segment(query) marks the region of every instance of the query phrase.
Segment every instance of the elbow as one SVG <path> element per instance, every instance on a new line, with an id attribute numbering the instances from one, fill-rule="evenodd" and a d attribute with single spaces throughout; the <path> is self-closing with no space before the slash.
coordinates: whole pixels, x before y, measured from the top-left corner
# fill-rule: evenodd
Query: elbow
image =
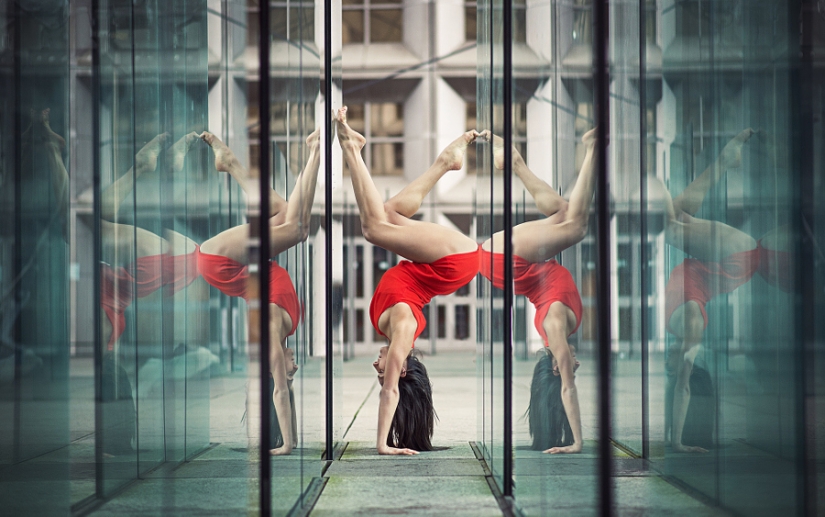
<path id="1" fill-rule="evenodd" d="M 391 400 L 399 398 L 399 391 L 397 386 L 386 386 L 381 388 L 380 396 L 381 400 Z"/>

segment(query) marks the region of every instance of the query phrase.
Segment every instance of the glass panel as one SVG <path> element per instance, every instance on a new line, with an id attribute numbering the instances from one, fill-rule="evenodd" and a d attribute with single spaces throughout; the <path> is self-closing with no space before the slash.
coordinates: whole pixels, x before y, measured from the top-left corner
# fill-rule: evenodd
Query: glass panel
<path id="1" fill-rule="evenodd" d="M 70 138 L 69 10 L 66 4 L 49 5 L 6 2 L 0 9 L 0 87 L 4 93 L 0 105 L 0 208 L 3 230 L 0 236 L 0 439 L 0 493 L 5 513 L 23 515 L 67 514 L 70 505 L 95 490 L 88 477 L 70 486 L 70 461 L 93 463 L 94 446 L 87 440 L 78 440 L 69 447 L 75 428 L 90 428 L 70 414 L 70 392 L 76 390 L 85 419 L 91 416 L 88 364 L 71 364 L 72 370 L 86 366 L 85 379 L 70 378 L 70 317 L 68 301 L 73 278 L 70 274 L 70 239 L 69 166 L 75 141 Z"/>
<path id="2" fill-rule="evenodd" d="M 535 65 L 537 82 L 514 79 L 512 117 L 513 163 L 513 290 L 517 296 L 514 306 L 513 412 L 514 494 L 526 516 L 550 513 L 591 515 L 598 513 L 597 489 L 598 413 L 597 379 L 598 365 L 597 303 L 595 290 L 596 228 L 591 218 L 597 176 L 594 125 L 594 92 L 591 80 L 576 79 L 576 67 L 593 59 L 590 47 L 583 47 L 575 62 L 561 61 L 571 46 L 589 42 L 592 21 L 591 2 L 514 5 L 513 41 L 526 40 L 528 49 L 544 59 Z M 529 20 L 527 36 L 519 35 L 522 16 Z M 558 34 L 556 41 L 543 34 Z M 572 234 L 563 228 L 576 228 Z"/>

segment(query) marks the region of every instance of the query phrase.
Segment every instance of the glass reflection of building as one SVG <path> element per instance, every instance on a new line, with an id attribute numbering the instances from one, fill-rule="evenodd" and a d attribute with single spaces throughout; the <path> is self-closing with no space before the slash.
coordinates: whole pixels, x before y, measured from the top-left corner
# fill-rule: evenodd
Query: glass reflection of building
<path id="1" fill-rule="evenodd" d="M 7 2 L 2 8 L 2 191 L 3 207 L 0 381 L 3 386 L 3 497 L 18 514 L 93 513 L 101 503 L 128 513 L 128 486 L 166 483 L 176 468 L 235 468 L 237 491 L 214 509 L 284 514 L 314 503 L 329 467 L 321 453 L 338 459 L 346 447 L 345 370 L 384 341 L 369 323 L 370 296 L 384 273 L 401 258 L 364 240 L 348 173 L 335 144 L 326 148 L 329 108 L 347 104 L 351 126 L 368 138 L 363 157 L 381 192 L 391 197 L 422 172 L 453 137 L 472 127 L 506 134 L 535 174 L 568 197 L 586 153 L 580 137 L 601 120 L 610 142 L 600 142 L 609 177 L 608 205 L 595 205 L 586 237 L 557 258 L 573 277 L 583 300 L 583 324 L 571 340 L 584 367 L 576 375 L 584 429 L 584 453 L 574 469 L 531 450 L 526 413 L 540 336 L 533 323 L 536 308 L 523 296 L 513 298 L 513 328 L 503 328 L 504 293 L 478 280 L 426 307 L 428 326 L 415 348 L 434 358 L 446 350 L 475 348 L 478 388 L 476 450 L 495 486 L 527 516 L 575 507 L 585 515 L 604 511 L 604 478 L 614 478 L 613 504 L 668 511 L 651 499 L 627 499 L 632 484 L 643 475 L 669 482 L 701 500 L 739 514 L 820 514 L 821 403 L 822 213 L 822 51 L 825 20 L 820 2 L 735 1 L 537 2 L 269 2 L 269 128 L 261 128 L 259 2 L 238 1 L 104 2 Z M 285 343 L 299 368 L 290 385 L 297 452 L 260 471 L 261 433 L 277 428 L 277 409 L 262 410 L 258 305 L 188 276 L 193 247 L 238 224 L 252 223 L 252 255 L 262 224 L 256 183 L 248 196 L 231 176 L 216 171 L 213 152 L 198 138 L 181 157 L 165 149 L 190 133 L 208 130 L 223 140 L 254 179 L 267 174 L 274 194 L 312 209 L 305 240 L 272 258 L 287 270 L 302 307 L 301 323 Z M 662 196 L 677 196 L 717 159 L 727 142 L 748 126 L 758 131 L 743 148 L 742 163 L 710 187 L 695 217 L 726 224 L 758 241 L 760 262 L 748 282 L 727 292 L 712 278 L 701 345 L 692 364 L 707 381 L 695 380 L 687 426 L 704 426 L 709 453 L 693 456 L 672 450 L 675 374 L 667 368 L 677 339 L 670 330 L 666 302 L 672 271 L 689 256 L 670 241 Z M 465 167 L 442 178 L 416 217 L 449 225 L 480 241 L 502 228 L 507 207 L 514 225 L 543 218 L 521 181 L 493 171 L 488 145 L 470 147 Z M 324 141 L 317 192 L 293 191 L 309 154 L 306 137 L 320 126 Z M 140 504 L 156 514 L 182 503 L 194 488 L 178 479 Z M 611 473 L 600 466 L 600 407 L 610 407 Z M 141 171 L 140 149 L 166 132 L 156 167 Z M 512 43 L 512 104 L 504 106 L 504 39 Z M 609 90 L 600 92 L 595 48 L 607 44 Z M 113 270 L 117 317 L 99 308 Z M 600 391 L 597 364 L 610 362 L 610 391 Z M 608 9 L 610 33 L 594 31 L 597 8 Z M 600 235 L 596 215 L 609 209 L 608 241 Z M 599 255 L 608 244 L 609 278 L 601 278 Z M 153 278 L 157 288 L 140 290 L 141 273 Z M 501 28 L 504 8 L 512 9 L 512 27 Z M 607 315 L 597 304 L 604 291 L 610 293 Z M 261 153 L 267 153 L 270 171 L 260 171 Z M 514 189 L 511 201 L 502 197 L 508 180 Z M 512 369 L 503 368 L 505 353 L 512 353 Z M 325 41 L 325 22 L 331 22 L 332 41 Z"/>

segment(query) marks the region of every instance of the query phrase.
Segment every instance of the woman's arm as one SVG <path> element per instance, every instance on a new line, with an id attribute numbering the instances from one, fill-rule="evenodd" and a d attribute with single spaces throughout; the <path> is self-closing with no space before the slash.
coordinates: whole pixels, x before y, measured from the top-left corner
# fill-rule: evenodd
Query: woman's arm
<path id="1" fill-rule="evenodd" d="M 396 339 L 391 342 L 386 361 L 383 385 L 380 392 L 378 426 L 376 447 L 380 455 L 414 455 L 419 453 L 411 449 L 391 447 L 387 445 L 387 440 L 396 409 L 399 401 L 399 394 L 398 385 L 407 357 L 411 350 L 412 340 Z"/>

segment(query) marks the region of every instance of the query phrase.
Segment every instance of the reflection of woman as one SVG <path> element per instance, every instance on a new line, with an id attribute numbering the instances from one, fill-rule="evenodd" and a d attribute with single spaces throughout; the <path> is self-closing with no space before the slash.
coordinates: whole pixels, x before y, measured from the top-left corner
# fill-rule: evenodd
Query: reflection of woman
<path id="1" fill-rule="evenodd" d="M 168 241 L 140 227 L 114 222 L 121 204 L 132 190 L 139 175 L 156 169 L 160 152 L 169 136 L 162 133 L 150 141 L 135 155 L 135 166 L 101 192 L 101 217 L 99 230 L 101 239 L 100 290 L 101 303 L 100 334 L 106 344 L 102 374 L 102 401 L 114 404 L 107 414 L 107 433 L 103 440 L 106 454 L 120 454 L 130 452 L 135 426 L 135 418 L 131 384 L 125 370 L 115 361 L 115 345 L 126 329 L 125 312 L 135 299 L 148 296 L 165 286 L 165 294 L 170 296 L 192 283 L 198 277 L 195 259 L 196 244 L 182 235 L 168 230 Z M 53 132 L 49 124 L 49 109 L 38 113 L 32 112 L 32 126 L 28 132 L 35 137 L 34 143 L 46 158 L 59 204 L 65 202 L 69 177 L 62 159 L 63 138 Z M 193 133 L 184 137 L 167 151 L 167 156 L 175 163 L 180 162 L 197 135 Z"/>
<path id="2" fill-rule="evenodd" d="M 274 261 L 270 263 L 269 298 L 270 308 L 270 331 L 271 341 L 269 363 L 273 386 L 272 400 L 282 436 L 281 444 L 270 451 L 274 455 L 290 454 L 296 444 L 297 436 L 294 431 L 293 409 L 290 402 L 290 380 L 296 369 L 294 359 L 287 365 L 286 338 L 295 332 L 300 318 L 300 304 L 288 273 Z M 299 176 L 289 203 L 272 190 L 269 222 L 270 240 L 270 255 L 275 256 L 308 238 L 309 223 L 320 161 L 320 131 L 316 130 L 307 139 L 310 155 L 305 168 Z M 201 244 L 197 259 L 199 271 L 206 281 L 227 295 L 241 297 L 247 300 L 257 298 L 257 293 L 248 291 L 258 285 L 249 278 L 247 245 L 251 234 L 250 224 L 243 224 L 224 231 Z M 229 173 L 250 197 L 257 192 L 256 184 L 229 148 L 214 135 L 204 132 L 200 137 L 214 150 L 216 170 Z M 249 328 L 253 331 L 259 327 L 251 320 Z M 254 333 L 249 340 L 258 341 Z"/>
<path id="3" fill-rule="evenodd" d="M 100 266 L 101 296 L 101 308 L 106 317 L 101 319 L 101 331 L 104 338 L 108 336 L 107 351 L 113 351 L 116 342 L 125 331 L 125 312 L 134 299 L 148 296 L 165 286 L 165 295 L 171 296 L 192 283 L 198 276 L 196 260 L 197 244 L 190 239 L 167 228 L 165 239 L 143 228 L 115 222 L 120 206 L 132 190 L 136 181 L 142 174 L 156 169 L 160 152 L 169 136 L 164 133 L 151 140 L 135 156 L 134 167 L 101 192 L 101 214 L 100 229 L 103 261 Z M 173 163 L 180 163 L 196 137 L 196 133 L 190 133 L 182 138 L 167 151 L 167 158 Z"/>
<path id="4" fill-rule="evenodd" d="M 681 195 L 672 200 L 666 194 L 668 223 L 666 233 L 666 242 L 691 256 L 673 269 L 665 291 L 665 319 L 668 331 L 676 337 L 676 342 L 669 352 L 668 371 L 676 374 L 671 417 L 671 443 L 675 452 L 706 452 L 702 446 L 684 444 L 683 433 L 691 399 L 691 384 L 697 385 L 698 379 L 691 380 L 695 360 L 699 352 L 707 319 L 705 306 L 714 296 L 731 292 L 748 281 L 758 269 L 759 257 L 756 240 L 739 230 L 717 221 L 704 220 L 694 217 L 711 187 L 719 181 L 727 169 L 740 167 L 742 146 L 755 132 L 747 128 L 727 144 L 718 159 L 687 187 Z"/>
<path id="5" fill-rule="evenodd" d="M 408 259 L 391 268 L 384 274 L 375 291 L 370 308 L 371 322 L 378 332 L 389 340 L 389 345 L 381 348 L 378 359 L 374 364 L 382 388 L 380 393 L 377 447 L 379 454 L 405 455 L 416 454 L 418 450 L 431 450 L 434 416 L 430 383 L 425 368 L 411 353 L 415 340 L 424 330 L 426 323 L 422 309 L 434 296 L 452 293 L 473 279 L 478 271 L 479 248 L 476 242 L 457 231 L 432 223 L 412 220 L 427 193 L 447 171 L 461 169 L 467 145 L 479 135 L 474 130 L 465 133 L 444 149 L 430 168 L 391 199 L 384 203 L 360 154 L 366 140 L 347 125 L 345 107 L 338 111 L 338 138 L 350 171 L 361 220 L 363 236 L 370 242 Z"/>
<path id="6" fill-rule="evenodd" d="M 582 305 L 578 290 L 569 271 L 552 258 L 581 241 L 586 235 L 591 201 L 595 182 L 595 129 L 582 136 L 587 150 L 581 170 L 568 202 L 530 170 L 519 153 L 513 148 L 513 171 L 522 181 L 545 218 L 520 224 L 512 229 L 514 293 L 524 295 L 534 304 L 536 311 L 534 323 L 545 344 L 545 351 L 535 368 L 531 389 L 531 398 L 528 412 L 534 449 L 550 453 L 576 453 L 582 450 L 581 419 L 574 377 L 578 365 L 574 347 L 568 345 L 567 338 L 576 331 L 581 322 Z M 481 272 L 499 288 L 503 287 L 503 258 L 504 234 L 500 231 L 483 244 Z M 497 168 L 503 168 L 503 141 L 497 136 L 494 141 L 494 161 Z"/>

